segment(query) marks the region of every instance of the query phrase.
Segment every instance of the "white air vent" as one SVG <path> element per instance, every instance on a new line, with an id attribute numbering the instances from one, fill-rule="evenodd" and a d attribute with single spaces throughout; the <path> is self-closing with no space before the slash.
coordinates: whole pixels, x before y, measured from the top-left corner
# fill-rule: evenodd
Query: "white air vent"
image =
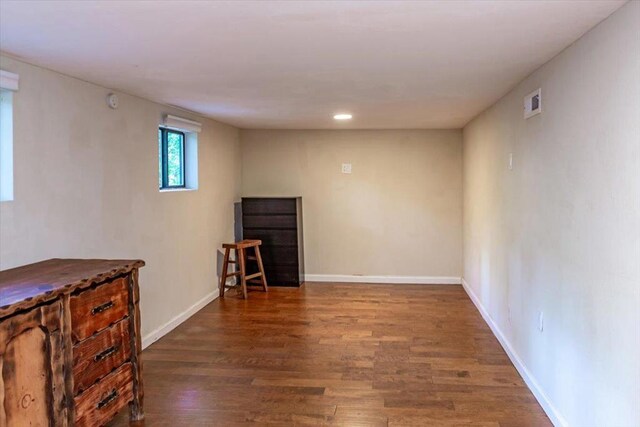
<path id="1" fill-rule="evenodd" d="M 527 119 L 538 114 L 542 111 L 541 89 L 540 88 L 525 96 L 524 101 L 524 118 Z"/>

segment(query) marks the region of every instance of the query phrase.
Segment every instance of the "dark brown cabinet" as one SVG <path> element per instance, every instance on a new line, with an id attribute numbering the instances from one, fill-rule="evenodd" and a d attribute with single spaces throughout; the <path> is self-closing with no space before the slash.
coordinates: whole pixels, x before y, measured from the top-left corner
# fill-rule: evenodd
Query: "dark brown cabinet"
<path id="1" fill-rule="evenodd" d="M 244 239 L 258 239 L 262 241 L 261 250 L 266 276 L 269 286 L 299 286 L 304 280 L 304 265 L 302 219 L 302 202 L 300 197 L 261 198 L 242 198 L 242 223 Z"/>

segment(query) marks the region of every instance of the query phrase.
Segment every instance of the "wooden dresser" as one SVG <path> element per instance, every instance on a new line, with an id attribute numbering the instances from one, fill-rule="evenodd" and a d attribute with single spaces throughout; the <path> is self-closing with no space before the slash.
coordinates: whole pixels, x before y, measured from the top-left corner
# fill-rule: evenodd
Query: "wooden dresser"
<path id="1" fill-rule="evenodd" d="M 100 426 L 112 419 L 119 410 L 129 405 L 131 420 L 140 420 L 144 417 L 140 354 L 141 350 L 138 271 L 145 263 L 139 260 L 98 260 L 53 259 L 0 272 L 0 427 L 45 426 Z"/>
<path id="2" fill-rule="evenodd" d="M 243 238 L 261 240 L 262 244 L 260 248 L 266 276 L 269 286 L 298 286 L 304 281 L 304 267 L 302 213 L 302 199 L 298 197 L 282 197 L 280 198 L 242 198 L 242 216 Z M 249 263 L 249 274 L 256 272 L 256 267 Z"/>

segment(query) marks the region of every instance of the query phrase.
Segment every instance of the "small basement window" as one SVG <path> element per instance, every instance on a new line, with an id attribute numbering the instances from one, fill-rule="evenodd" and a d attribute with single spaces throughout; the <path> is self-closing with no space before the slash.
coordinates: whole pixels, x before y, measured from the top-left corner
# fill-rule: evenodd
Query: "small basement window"
<path id="1" fill-rule="evenodd" d="M 185 151 L 186 137 L 184 132 L 165 128 L 160 128 L 158 134 L 159 142 L 159 183 L 161 189 L 174 189 L 186 187 L 185 174 Z"/>
<path id="2" fill-rule="evenodd" d="M 14 175 L 13 166 L 13 104 L 14 92 L 18 91 L 19 80 L 19 76 L 15 74 L 0 69 L 0 201 L 10 201 L 14 199 L 13 186 Z"/>
<path id="3" fill-rule="evenodd" d="M 201 124 L 195 121 L 166 114 L 158 129 L 158 163 L 159 169 L 158 173 L 159 187 L 160 192 L 183 191 L 192 191 L 198 189 L 198 135 L 201 130 Z"/>

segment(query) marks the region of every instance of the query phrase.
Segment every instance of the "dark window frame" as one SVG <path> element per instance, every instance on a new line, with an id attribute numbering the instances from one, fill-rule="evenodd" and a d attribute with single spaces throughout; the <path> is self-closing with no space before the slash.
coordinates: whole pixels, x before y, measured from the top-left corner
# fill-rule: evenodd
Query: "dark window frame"
<path id="1" fill-rule="evenodd" d="M 160 154 L 162 162 L 162 180 L 160 189 L 177 189 L 186 188 L 186 161 L 185 157 L 186 143 L 186 136 L 184 132 L 168 128 L 160 127 L 159 129 L 161 133 L 161 152 Z M 169 180 L 168 161 L 168 135 L 171 134 L 177 134 L 182 136 L 181 159 L 182 185 L 169 185 L 168 180 Z"/>

